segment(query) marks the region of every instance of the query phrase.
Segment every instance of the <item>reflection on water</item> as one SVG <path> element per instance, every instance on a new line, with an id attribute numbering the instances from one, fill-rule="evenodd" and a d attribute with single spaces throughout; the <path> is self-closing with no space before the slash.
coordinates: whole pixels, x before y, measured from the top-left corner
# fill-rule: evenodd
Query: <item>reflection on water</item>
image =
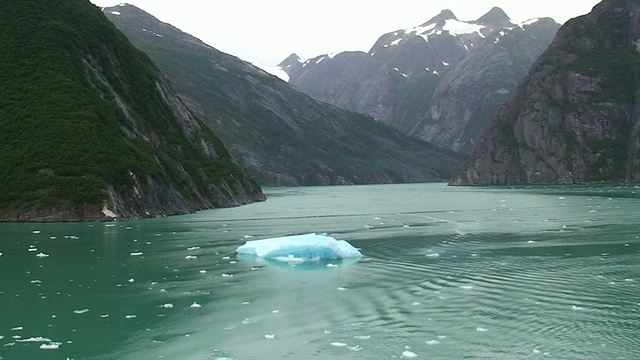
<path id="1" fill-rule="evenodd" d="M 0 359 L 183 359 L 420 358 L 464 359 L 502 358 L 632 359 L 640 356 L 640 233 L 638 225 L 638 188 L 632 186 L 487 188 L 453 188 L 436 184 L 267 189 L 269 201 L 239 208 L 207 211 L 192 215 L 147 220 L 88 224 L 0 224 Z M 348 241 L 365 255 L 358 261 L 331 261 L 293 265 L 234 253 L 244 241 L 309 232 L 325 233 Z"/>

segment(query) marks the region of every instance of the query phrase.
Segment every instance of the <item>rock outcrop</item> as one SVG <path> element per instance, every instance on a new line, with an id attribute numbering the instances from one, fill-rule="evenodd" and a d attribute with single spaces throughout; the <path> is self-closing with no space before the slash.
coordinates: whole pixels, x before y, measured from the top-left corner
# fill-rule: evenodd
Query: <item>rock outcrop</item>
<path id="1" fill-rule="evenodd" d="M 456 185 L 570 184 L 608 182 L 639 182 L 640 175 L 640 2 L 631 0 L 603 0 L 590 14 L 570 20 L 559 31 L 551 46 L 542 54 L 518 89 L 514 97 L 501 111 L 488 128 L 468 161 L 450 183 Z"/>

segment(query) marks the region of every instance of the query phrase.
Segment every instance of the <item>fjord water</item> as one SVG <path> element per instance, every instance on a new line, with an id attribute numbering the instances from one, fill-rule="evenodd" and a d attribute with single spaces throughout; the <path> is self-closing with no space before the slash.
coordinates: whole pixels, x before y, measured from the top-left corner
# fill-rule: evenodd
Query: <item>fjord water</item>
<path id="1" fill-rule="evenodd" d="M 0 359 L 398 359 L 402 358 L 439 359 L 634 359 L 640 357 L 640 188 L 633 186 L 564 186 L 508 188 L 461 188 L 435 184 L 281 188 L 266 189 L 268 201 L 238 208 L 213 210 L 186 216 L 106 223 L 0 224 Z M 312 232 L 325 233 L 354 245 L 365 255 L 358 261 L 314 263 L 296 266 L 236 255 L 234 250 L 248 240 Z"/>

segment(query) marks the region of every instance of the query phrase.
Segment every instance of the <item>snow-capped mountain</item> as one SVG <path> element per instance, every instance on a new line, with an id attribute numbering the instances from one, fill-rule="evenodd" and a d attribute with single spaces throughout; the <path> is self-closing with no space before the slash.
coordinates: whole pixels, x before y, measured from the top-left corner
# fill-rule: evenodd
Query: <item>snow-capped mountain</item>
<path id="1" fill-rule="evenodd" d="M 131 43 L 146 53 L 167 77 L 187 107 L 215 131 L 237 161 L 260 183 L 269 186 L 442 181 L 450 177 L 459 159 L 424 142 L 407 136 L 366 116 L 347 111 L 316 100 L 298 90 L 293 86 L 269 74 L 264 70 L 231 55 L 221 52 L 190 35 L 132 5 L 122 5 L 103 9 L 104 14 L 127 36 Z"/>
<path id="2" fill-rule="evenodd" d="M 503 10 L 496 7 L 475 21 L 460 21 L 450 10 L 445 10 L 425 23 L 408 29 L 402 29 L 382 35 L 368 52 L 344 52 L 334 56 L 322 55 L 303 61 L 292 55 L 279 65 L 290 76 L 289 82 L 315 98 L 349 110 L 367 114 L 406 133 L 447 148 L 463 153 L 469 153 L 482 128 L 489 122 L 516 87 L 535 60 L 548 46 L 560 25 L 549 18 L 531 20 L 522 24 L 513 24 Z"/>

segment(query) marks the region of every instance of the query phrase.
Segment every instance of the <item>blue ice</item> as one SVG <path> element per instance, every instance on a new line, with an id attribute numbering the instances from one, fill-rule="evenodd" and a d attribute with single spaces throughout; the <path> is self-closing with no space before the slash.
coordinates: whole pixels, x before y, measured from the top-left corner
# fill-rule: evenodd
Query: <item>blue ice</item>
<path id="1" fill-rule="evenodd" d="M 295 263 L 302 263 L 308 261 L 313 261 L 352 258 L 358 258 L 362 256 L 360 252 L 345 240 L 337 240 L 333 237 L 312 233 L 310 234 L 298 235 L 264 239 L 260 240 L 248 241 L 243 245 L 236 249 L 236 253 L 243 254 L 252 255 L 284 262 Z"/>

